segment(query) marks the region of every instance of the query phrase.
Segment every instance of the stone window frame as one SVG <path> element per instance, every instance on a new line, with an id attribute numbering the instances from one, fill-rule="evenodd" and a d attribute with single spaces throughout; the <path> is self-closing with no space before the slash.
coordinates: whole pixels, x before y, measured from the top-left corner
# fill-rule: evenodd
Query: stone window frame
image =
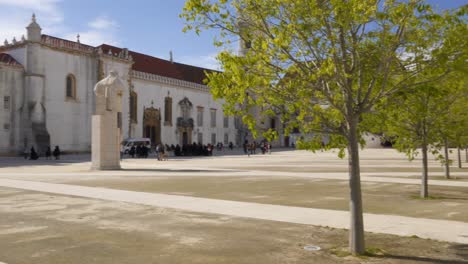
<path id="1" fill-rule="evenodd" d="M 164 102 L 164 125 L 167 126 L 172 126 L 172 101 L 173 103 L 172 97 L 166 96 Z"/>
<path id="2" fill-rule="evenodd" d="M 65 79 L 65 97 L 66 101 L 77 101 L 77 81 L 75 75 L 74 75 L 70 73 L 70 74 L 67 75 Z M 70 95 L 69 93 L 70 91 Z"/>
<path id="3" fill-rule="evenodd" d="M 130 119 L 132 123 L 138 123 L 138 94 L 134 91 L 130 91 L 130 104 L 129 109 L 130 115 Z"/>
<path id="4" fill-rule="evenodd" d="M 204 111 L 204 107 L 201 106 L 197 106 L 197 126 L 202 127 L 204 122 L 204 117 L 203 119 Z"/>
<path id="5" fill-rule="evenodd" d="M 203 144 L 203 133 L 201 132 L 199 132 L 197 138 L 197 139 L 198 142 L 196 143 Z"/>
<path id="6" fill-rule="evenodd" d="M 229 128 L 229 116 L 226 116 L 226 114 L 223 118 L 223 128 Z"/>
<path id="7" fill-rule="evenodd" d="M 4 110 L 10 111 L 11 109 L 11 97 L 9 96 L 4 96 Z"/>
<path id="8" fill-rule="evenodd" d="M 217 113 L 217 109 L 213 108 L 211 108 L 210 111 L 210 127 L 212 128 L 216 128 L 216 125 L 217 121 L 216 123 L 217 116 L 216 111 Z M 213 115 L 214 112 L 214 117 Z"/>
<path id="9" fill-rule="evenodd" d="M 217 142 L 217 137 L 216 133 L 211 133 L 211 143 L 212 145 L 216 145 L 217 144 L 216 140 Z"/>

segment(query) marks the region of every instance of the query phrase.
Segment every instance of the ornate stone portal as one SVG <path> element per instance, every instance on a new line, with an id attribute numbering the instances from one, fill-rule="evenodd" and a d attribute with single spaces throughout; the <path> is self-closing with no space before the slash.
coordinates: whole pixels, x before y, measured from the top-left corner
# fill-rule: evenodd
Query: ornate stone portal
<path id="1" fill-rule="evenodd" d="M 190 117 L 193 106 L 189 99 L 186 97 L 178 103 L 181 108 L 181 112 L 182 116 L 177 118 L 177 132 L 179 135 L 179 140 L 180 144 L 184 145 L 185 144 L 191 144 L 192 142 L 192 135 L 194 124 L 194 120 Z"/>
<path id="2" fill-rule="evenodd" d="M 144 108 L 143 125 L 143 130 L 144 136 L 145 138 L 149 138 L 151 139 L 151 143 L 152 145 L 156 145 L 161 143 L 161 118 L 160 109 L 157 109 L 152 106 L 148 108 Z"/>
<path id="3" fill-rule="evenodd" d="M 122 96 L 125 86 L 118 76 L 118 72 L 111 71 L 109 76 L 97 83 L 94 89 L 96 97 L 96 108 L 95 115 L 92 116 L 92 169 L 101 170 L 116 170 L 120 169 L 120 151 L 121 129 Z"/>

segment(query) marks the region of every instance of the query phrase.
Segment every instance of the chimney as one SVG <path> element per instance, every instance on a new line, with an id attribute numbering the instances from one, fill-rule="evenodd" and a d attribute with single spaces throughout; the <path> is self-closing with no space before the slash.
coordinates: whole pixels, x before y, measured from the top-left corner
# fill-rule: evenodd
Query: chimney
<path id="1" fill-rule="evenodd" d="M 170 57 L 170 62 L 173 63 L 173 54 L 172 49 L 169 53 Z"/>

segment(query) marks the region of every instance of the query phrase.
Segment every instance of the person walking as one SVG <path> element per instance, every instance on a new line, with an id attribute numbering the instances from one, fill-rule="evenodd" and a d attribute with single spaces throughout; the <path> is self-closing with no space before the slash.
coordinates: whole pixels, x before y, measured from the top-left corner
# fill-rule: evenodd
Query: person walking
<path id="1" fill-rule="evenodd" d="M 157 160 L 160 161 L 161 159 L 161 146 L 162 148 L 161 144 L 158 144 L 156 147 L 156 151 L 155 149 Z"/>

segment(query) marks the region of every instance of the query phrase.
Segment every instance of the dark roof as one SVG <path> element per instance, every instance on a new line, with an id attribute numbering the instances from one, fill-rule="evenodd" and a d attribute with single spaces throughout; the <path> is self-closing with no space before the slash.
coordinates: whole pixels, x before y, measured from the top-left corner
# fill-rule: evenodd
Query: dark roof
<path id="1" fill-rule="evenodd" d="M 134 61 L 133 70 L 167 77 L 186 81 L 200 84 L 204 84 L 203 80 L 206 78 L 206 72 L 214 72 L 214 70 L 207 69 L 199 67 L 169 61 L 143 54 L 132 51 L 129 51 L 129 55 L 131 55 Z M 119 54 L 123 49 L 105 44 L 104 45 L 99 46 L 102 50 L 104 54 L 107 54 L 110 49 L 113 54 Z"/>
<path id="2" fill-rule="evenodd" d="M 9 64 L 7 65 L 16 66 L 22 67 L 22 65 L 11 56 L 8 54 L 4 53 L 0 53 L 0 63 Z"/>

